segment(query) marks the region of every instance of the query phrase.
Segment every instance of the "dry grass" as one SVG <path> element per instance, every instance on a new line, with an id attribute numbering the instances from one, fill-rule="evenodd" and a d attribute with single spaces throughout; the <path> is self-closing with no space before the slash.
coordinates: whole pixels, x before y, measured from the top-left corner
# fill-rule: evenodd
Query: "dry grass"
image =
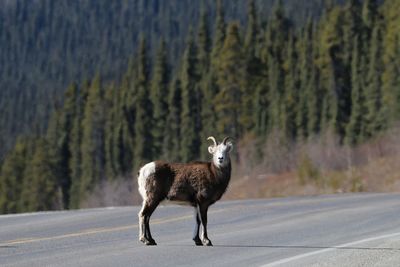
<path id="1" fill-rule="evenodd" d="M 312 138 L 306 141 L 297 143 L 285 142 L 277 132 L 273 134 L 260 146 L 262 142 L 250 138 L 244 139 L 239 143 L 239 162 L 235 166 L 234 175 L 225 199 L 236 199 L 318 194 L 350 192 L 400 192 L 400 141 L 398 137 L 400 130 L 397 126 L 390 131 L 364 144 L 355 147 L 343 146 L 335 136 L 330 134 Z"/>
<path id="2" fill-rule="evenodd" d="M 343 146 L 335 136 L 330 134 L 311 138 L 303 142 L 294 143 L 285 141 L 278 132 L 272 133 L 267 140 L 259 140 L 250 135 L 243 138 L 236 146 L 236 153 L 233 166 L 233 177 L 224 199 L 238 199 L 276 197 L 352 192 L 400 192 L 400 130 L 399 126 L 386 133 L 362 145 L 354 147 Z M 141 200 L 137 190 L 136 176 L 117 179 L 105 182 L 95 188 L 94 192 L 81 207 L 93 207 L 140 204 Z"/>

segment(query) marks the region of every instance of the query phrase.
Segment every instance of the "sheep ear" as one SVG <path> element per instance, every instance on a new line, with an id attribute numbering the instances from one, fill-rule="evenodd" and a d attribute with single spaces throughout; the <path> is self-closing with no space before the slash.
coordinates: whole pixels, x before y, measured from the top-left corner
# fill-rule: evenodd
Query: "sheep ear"
<path id="1" fill-rule="evenodd" d="M 208 152 L 211 154 L 214 154 L 214 146 L 209 146 L 208 148 Z"/>
<path id="2" fill-rule="evenodd" d="M 230 152 L 232 150 L 233 144 L 232 142 L 227 142 L 226 147 L 227 145 L 227 152 Z"/>

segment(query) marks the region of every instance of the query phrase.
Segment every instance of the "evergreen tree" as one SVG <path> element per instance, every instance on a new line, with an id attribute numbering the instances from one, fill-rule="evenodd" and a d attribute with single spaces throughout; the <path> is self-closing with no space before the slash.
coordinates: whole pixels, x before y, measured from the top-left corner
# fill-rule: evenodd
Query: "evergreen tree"
<path id="1" fill-rule="evenodd" d="M 21 197 L 22 186 L 24 178 L 25 171 L 27 164 L 27 159 L 29 155 L 29 151 L 27 141 L 19 139 L 16 144 L 14 148 L 6 157 L 2 165 L 0 173 L 0 213 L 4 214 L 7 213 L 13 213 L 20 212 L 19 202 Z"/>
<path id="2" fill-rule="evenodd" d="M 80 181 L 80 201 L 84 200 L 87 195 L 92 191 L 95 185 L 104 180 L 105 176 L 105 156 L 104 147 L 105 138 L 104 125 L 105 121 L 104 98 L 104 92 L 98 74 L 91 84 L 89 90 L 87 100 L 84 111 L 82 122 L 81 163 L 82 173 Z"/>
<path id="3" fill-rule="evenodd" d="M 207 19 L 208 15 L 207 12 L 204 7 L 201 12 L 200 22 L 199 24 L 197 41 L 198 47 L 198 72 L 200 76 L 201 79 L 203 79 L 205 75 L 209 72 L 210 64 L 210 58 L 211 48 L 212 46 L 210 33 Z"/>
<path id="4" fill-rule="evenodd" d="M 218 119 L 217 129 L 220 135 L 229 135 L 235 138 L 239 137 L 243 128 L 247 127 L 249 118 L 245 114 L 241 113 L 241 97 L 246 97 L 243 96 L 245 76 L 245 67 L 241 43 L 239 35 L 239 26 L 235 23 L 229 25 L 226 39 L 225 40 L 224 45 L 221 51 L 220 60 L 218 67 L 218 85 L 220 89 L 215 98 L 215 108 L 217 113 Z"/>
<path id="5" fill-rule="evenodd" d="M 385 112 L 390 119 L 391 124 L 400 118 L 400 95 L 400 22 L 400 18 L 398 15 L 398 11 L 400 7 L 400 1 L 385 1 L 382 8 L 382 14 L 385 14 L 384 18 L 385 30 L 383 40 L 383 45 L 384 49 L 382 58 L 384 66 L 385 66 L 382 77 L 382 82 L 384 97 L 384 106 Z"/>
<path id="6" fill-rule="evenodd" d="M 306 93 L 307 97 L 307 128 L 308 136 L 312 136 L 319 133 L 321 130 L 321 108 L 322 110 L 321 103 L 322 95 L 319 88 L 319 74 L 317 68 L 314 66 L 312 66 L 309 80 L 307 84 L 307 89 Z"/>
<path id="7" fill-rule="evenodd" d="M 39 211 L 59 209 L 61 208 L 61 188 L 58 187 L 56 178 L 57 174 L 55 164 L 50 154 L 48 145 L 44 139 L 39 139 L 35 145 L 35 151 L 31 159 L 28 163 L 24 173 L 23 187 L 19 201 L 20 203 L 20 211 L 26 212 L 27 211 Z"/>
<path id="8" fill-rule="evenodd" d="M 104 151 L 105 155 L 105 170 L 107 179 L 111 179 L 115 178 L 122 173 L 119 155 L 121 147 L 119 136 L 121 128 L 121 117 L 118 110 L 119 106 L 118 105 L 118 92 L 114 84 L 112 84 L 106 88 L 104 100 L 105 104 L 105 145 Z"/>
<path id="9" fill-rule="evenodd" d="M 288 68 L 285 75 L 285 88 L 281 109 L 281 128 L 288 138 L 292 139 L 296 137 L 296 115 L 298 111 L 298 78 L 298 74 L 295 62 L 297 62 L 297 56 L 295 50 L 295 43 L 293 35 L 290 35 L 288 46 L 288 51 L 286 64 Z"/>
<path id="10" fill-rule="evenodd" d="M 360 61 L 361 63 L 358 46 L 358 39 L 355 39 L 355 45 L 353 46 L 352 65 L 352 96 L 351 117 L 346 129 L 346 143 L 352 145 L 358 143 L 363 140 L 365 132 L 364 114 L 365 112 L 365 96 L 363 88 L 362 77 L 362 73 L 360 69 Z"/>
<path id="11" fill-rule="evenodd" d="M 202 11 L 198 32 L 198 70 L 199 78 L 198 85 L 200 88 L 200 99 L 203 101 L 199 101 L 201 104 L 200 111 L 201 109 L 201 115 L 200 143 L 200 159 L 207 159 L 209 154 L 206 148 L 207 137 L 215 134 L 216 120 L 216 116 L 214 107 L 212 103 L 217 91 L 216 76 L 214 72 L 210 70 L 211 39 L 210 32 L 208 28 L 207 15 L 205 8 Z"/>
<path id="12" fill-rule="evenodd" d="M 118 96 L 118 109 L 119 123 L 117 126 L 117 132 L 116 136 L 118 145 L 115 149 L 119 150 L 115 152 L 119 159 L 119 164 L 121 168 L 121 174 L 125 174 L 131 171 L 135 164 L 134 155 L 135 124 L 136 116 L 136 102 L 138 97 L 136 80 L 137 72 L 137 67 L 135 62 L 131 60 L 126 73 L 124 74 L 120 90 Z"/>
<path id="13" fill-rule="evenodd" d="M 311 75 L 312 70 L 314 67 L 314 62 L 312 50 L 313 27 L 313 23 L 311 19 L 309 19 L 301 34 L 300 39 L 298 42 L 298 51 L 299 69 L 298 73 L 299 77 L 298 86 L 299 90 L 298 95 L 298 108 L 296 116 L 296 127 L 298 134 L 298 138 L 307 137 L 309 133 L 308 124 L 309 119 L 313 120 L 316 118 L 309 118 L 309 115 L 314 115 L 313 113 L 309 113 L 310 105 L 310 100 L 314 100 L 312 102 L 314 105 L 316 100 L 312 99 L 318 97 L 309 86 L 313 86 L 310 82 L 312 78 Z"/>
<path id="14" fill-rule="evenodd" d="M 197 61 L 197 54 L 192 35 L 190 32 L 183 58 L 182 67 L 180 75 L 182 90 L 182 100 L 181 123 L 181 159 L 185 162 L 193 160 L 199 157 L 199 152 L 200 138 L 199 133 L 201 126 L 199 105 L 200 99 L 200 92 L 198 84 Z"/>
<path id="15" fill-rule="evenodd" d="M 370 32 L 372 32 L 372 28 L 376 25 L 376 21 L 379 16 L 378 10 L 379 6 L 378 1 L 376 0 L 366 0 L 363 2 L 362 11 L 362 19 L 364 24 Z"/>
<path id="16" fill-rule="evenodd" d="M 136 87 L 137 93 L 135 107 L 135 115 L 134 134 L 134 157 L 135 161 L 133 170 L 137 170 L 142 164 L 152 160 L 152 151 L 153 137 L 151 132 L 152 126 L 152 104 L 149 95 L 149 72 L 150 74 L 146 43 L 143 37 L 141 38 L 137 59 L 138 58 L 136 81 Z"/>
<path id="17" fill-rule="evenodd" d="M 81 198 L 80 185 L 81 183 L 82 167 L 81 163 L 82 159 L 82 151 L 81 151 L 83 127 L 82 128 L 82 123 L 84 112 L 84 107 L 86 106 L 90 85 L 91 84 L 87 81 L 81 85 L 79 92 L 80 91 L 75 108 L 75 112 L 76 116 L 72 119 L 72 126 L 70 136 L 69 149 L 70 153 L 69 166 L 69 170 L 71 181 L 70 191 L 69 195 L 70 197 L 69 208 L 78 208 Z"/>
<path id="18" fill-rule="evenodd" d="M 247 15 L 247 24 L 246 35 L 244 41 L 244 50 L 246 54 L 246 57 L 250 60 L 254 59 L 256 57 L 256 53 L 258 41 L 259 31 L 260 31 L 259 26 L 255 3 L 254 0 L 248 0 Z"/>
<path id="19" fill-rule="evenodd" d="M 383 67 L 383 64 L 381 60 L 382 50 L 381 51 L 380 41 L 382 38 L 379 26 L 378 24 L 374 29 L 372 35 L 371 45 L 369 57 L 369 66 L 367 75 L 366 96 L 366 113 L 365 115 L 367 123 L 366 128 L 367 136 L 370 137 L 381 131 L 386 128 L 386 124 L 388 119 L 385 115 L 383 108 L 383 99 L 382 88 L 381 75 Z"/>
<path id="20" fill-rule="evenodd" d="M 71 135 L 74 121 L 77 115 L 77 111 L 79 92 L 77 84 L 74 83 L 70 85 L 65 94 L 63 108 L 53 113 L 53 119 L 50 123 L 47 133 L 47 139 L 49 143 L 50 153 L 54 161 L 55 168 L 58 184 L 61 189 L 64 208 L 68 208 L 70 200 L 70 194 L 71 180 L 70 167 L 69 165 L 71 157 L 70 144 L 72 138 Z"/>
<path id="21" fill-rule="evenodd" d="M 169 85 L 169 68 L 167 60 L 167 53 L 165 43 L 162 39 L 160 45 L 156 58 L 156 61 L 154 65 L 154 71 L 152 80 L 150 94 L 151 92 L 151 100 L 153 108 L 153 120 L 152 127 L 153 143 L 152 141 L 153 153 L 155 155 L 160 155 L 162 150 L 163 138 L 165 130 L 167 113 L 168 83 Z"/>
<path id="22" fill-rule="evenodd" d="M 217 0 L 216 3 L 216 18 L 214 32 L 213 45 L 211 54 L 212 62 L 213 66 L 216 66 L 218 63 L 220 51 L 222 48 L 224 44 L 226 29 L 225 17 L 222 2 L 222 0 Z"/>
<path id="23" fill-rule="evenodd" d="M 184 133 L 181 133 L 181 121 L 182 99 L 182 92 L 181 83 L 179 79 L 175 79 L 171 84 L 170 92 L 168 98 L 168 114 L 165 133 L 164 137 L 163 148 L 163 155 L 166 160 L 175 161 L 181 161 L 180 154 L 181 149 L 180 144 L 180 140 Z"/>

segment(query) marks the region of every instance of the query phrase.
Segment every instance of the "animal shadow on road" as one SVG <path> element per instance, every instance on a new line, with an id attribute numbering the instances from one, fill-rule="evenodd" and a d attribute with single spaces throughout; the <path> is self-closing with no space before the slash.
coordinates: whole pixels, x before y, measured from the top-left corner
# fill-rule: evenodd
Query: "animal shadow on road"
<path id="1" fill-rule="evenodd" d="M 356 247 L 352 246 L 348 247 L 324 246 L 317 246 L 295 245 L 221 245 L 215 244 L 214 247 L 227 248 L 261 248 L 282 249 L 327 249 L 348 250 L 366 250 L 387 251 L 400 251 L 400 248 L 377 247 Z"/>
<path id="2" fill-rule="evenodd" d="M 18 248 L 15 246 L 6 246 L 8 245 L 2 246 L 0 244 L 0 249 L 2 249 L 7 248 L 5 249 L 10 248 Z"/>

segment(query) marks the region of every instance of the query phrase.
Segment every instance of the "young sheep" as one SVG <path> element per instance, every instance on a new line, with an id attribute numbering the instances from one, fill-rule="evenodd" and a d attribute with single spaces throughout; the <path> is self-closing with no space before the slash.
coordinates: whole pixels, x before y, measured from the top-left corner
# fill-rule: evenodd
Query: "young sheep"
<path id="1" fill-rule="evenodd" d="M 229 154 L 232 148 L 232 143 L 227 141 L 231 138 L 226 136 L 219 145 L 213 136 L 207 138 L 207 140 L 212 140 L 214 144 L 208 147 L 209 153 L 213 155 L 211 162 L 170 163 L 159 161 L 152 162 L 147 164 L 140 169 L 138 178 L 139 192 L 143 199 L 142 207 L 139 213 L 139 240 L 147 245 L 157 245 L 151 234 L 149 224 L 150 217 L 160 202 L 165 199 L 173 201 L 185 202 L 195 208 L 195 217 L 196 223 L 194 231 L 193 239 L 196 245 L 213 246 L 207 235 L 207 213 L 209 206 L 221 198 L 227 188 L 231 174 L 231 164 Z M 200 223 L 203 227 L 202 238 L 199 237 Z"/>

